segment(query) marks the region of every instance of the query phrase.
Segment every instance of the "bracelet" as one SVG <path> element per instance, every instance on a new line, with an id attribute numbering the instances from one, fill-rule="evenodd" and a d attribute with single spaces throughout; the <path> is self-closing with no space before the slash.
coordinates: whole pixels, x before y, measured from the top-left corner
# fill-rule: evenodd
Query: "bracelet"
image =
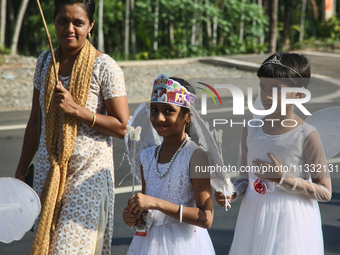
<path id="1" fill-rule="evenodd" d="M 294 191 L 297 186 L 298 183 L 298 179 L 296 177 L 295 180 L 293 187 L 290 189 Z"/>
<path id="2" fill-rule="evenodd" d="M 95 125 L 96 119 L 96 115 L 94 111 L 93 114 L 93 118 L 92 125 L 90 126 L 91 128 Z"/>
<path id="3" fill-rule="evenodd" d="M 182 219 L 183 209 L 183 205 L 180 205 L 180 215 L 179 219 L 180 223 L 182 223 Z"/>

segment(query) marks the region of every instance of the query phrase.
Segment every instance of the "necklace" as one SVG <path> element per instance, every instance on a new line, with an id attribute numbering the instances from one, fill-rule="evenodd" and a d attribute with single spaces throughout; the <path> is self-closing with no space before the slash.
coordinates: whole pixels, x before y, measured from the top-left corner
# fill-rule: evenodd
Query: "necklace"
<path id="1" fill-rule="evenodd" d="M 284 128 L 290 124 L 291 120 L 289 120 L 286 126 L 283 126 L 279 133 L 278 134 L 278 135 L 282 133 L 281 132 L 285 129 Z M 293 120 L 295 120 L 295 114 L 294 112 Z"/>
<path id="2" fill-rule="evenodd" d="M 156 154 L 155 165 L 155 173 L 158 177 L 162 178 L 168 174 L 175 159 L 179 153 L 183 148 L 185 146 L 186 142 L 190 140 L 190 139 L 186 133 L 186 136 L 182 143 L 173 156 L 171 160 L 169 165 L 166 170 L 163 174 L 160 174 L 159 170 L 158 169 L 158 161 L 160 150 L 163 144 L 162 142 L 162 144 L 159 148 Z"/>

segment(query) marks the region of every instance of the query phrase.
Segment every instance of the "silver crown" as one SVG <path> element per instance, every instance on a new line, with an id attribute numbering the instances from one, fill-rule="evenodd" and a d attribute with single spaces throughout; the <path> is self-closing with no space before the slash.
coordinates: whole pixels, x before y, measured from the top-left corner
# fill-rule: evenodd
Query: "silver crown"
<path id="1" fill-rule="evenodd" d="M 293 71 L 297 74 L 302 78 L 303 78 L 301 74 L 292 68 L 281 63 L 277 58 L 277 56 L 275 56 L 271 59 L 270 59 L 262 64 L 261 67 L 264 65 L 270 64 L 274 64 L 282 66 L 289 69 Z"/>

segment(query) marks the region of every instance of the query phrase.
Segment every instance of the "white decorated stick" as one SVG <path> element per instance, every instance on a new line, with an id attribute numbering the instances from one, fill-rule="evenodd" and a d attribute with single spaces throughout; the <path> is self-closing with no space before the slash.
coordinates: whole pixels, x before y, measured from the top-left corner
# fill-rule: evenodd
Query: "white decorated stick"
<path id="1" fill-rule="evenodd" d="M 224 191 L 225 201 L 225 211 L 228 211 L 228 206 L 231 206 L 227 198 L 227 193 L 225 185 L 222 187 L 224 187 Z"/>

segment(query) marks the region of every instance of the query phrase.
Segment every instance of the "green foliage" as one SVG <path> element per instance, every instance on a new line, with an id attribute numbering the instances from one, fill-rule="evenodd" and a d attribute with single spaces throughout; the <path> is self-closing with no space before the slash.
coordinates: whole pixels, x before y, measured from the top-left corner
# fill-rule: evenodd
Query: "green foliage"
<path id="1" fill-rule="evenodd" d="M 326 38 L 330 38 L 335 40 L 339 40 L 340 38 L 340 20 L 337 16 L 333 16 L 324 24 L 323 35 Z"/>
<path id="2" fill-rule="evenodd" d="M 158 59 L 231 54 L 259 52 L 265 49 L 266 45 L 259 45 L 259 36 L 264 35 L 268 26 L 268 17 L 260 12 L 258 5 L 249 0 L 244 3 L 238 0 L 159 0 L 159 14 L 158 35 L 155 39 L 155 14 L 156 0 L 135 0 L 135 8 L 130 13 L 130 34 L 132 24 L 135 23 L 136 43 L 137 53 L 134 59 Z M 124 53 L 125 25 L 125 0 L 104 0 L 103 28 L 105 49 L 106 53 L 118 60 L 125 59 Z M 43 51 L 49 48 L 41 20 L 35 1 L 29 1 L 19 41 L 19 51 L 28 55 L 38 56 Z M 42 5 L 54 48 L 59 45 L 54 31 L 53 16 L 53 0 L 43 0 Z M 244 15 L 244 39 L 239 38 L 239 31 L 241 27 L 241 15 Z M 97 22 L 93 31 L 93 44 L 97 44 Z M 129 59 L 132 59 L 132 46 L 130 37 Z M 194 37 L 194 43 L 192 43 L 192 36 L 193 28 L 196 28 L 197 33 Z M 158 42 L 158 51 L 153 49 L 155 40 Z M 98 10 L 95 14 L 96 21 L 98 21 Z M 95 0 L 98 8 L 99 0 Z M 173 30 L 173 37 L 169 32 Z M 13 0 L 19 3 L 19 0 Z"/>
<path id="3" fill-rule="evenodd" d="M 0 54 L 7 54 L 11 53 L 11 50 L 10 49 L 5 47 L 6 46 L 0 46 Z"/>
<path id="4" fill-rule="evenodd" d="M 328 38 L 321 39 L 319 38 L 309 38 L 309 39 L 296 43 L 292 46 L 291 50 L 301 50 L 305 49 L 322 51 L 329 52 L 339 51 L 340 47 L 340 42 L 338 39 Z"/>

